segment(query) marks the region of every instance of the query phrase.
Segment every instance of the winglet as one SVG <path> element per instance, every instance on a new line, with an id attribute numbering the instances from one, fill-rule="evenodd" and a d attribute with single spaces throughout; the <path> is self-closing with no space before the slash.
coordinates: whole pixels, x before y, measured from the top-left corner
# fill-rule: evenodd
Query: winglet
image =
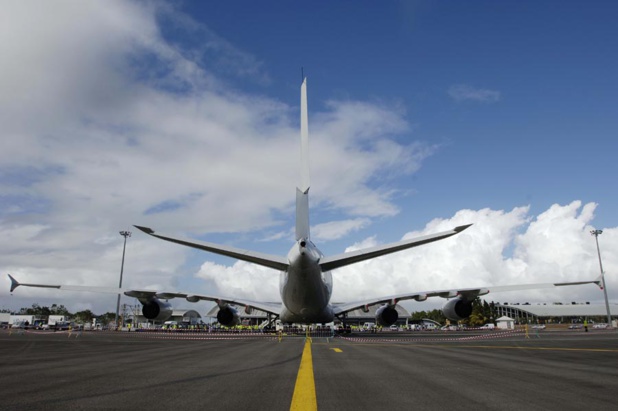
<path id="1" fill-rule="evenodd" d="M 150 235 L 154 234 L 155 231 L 150 228 L 136 225 L 134 225 L 134 227 L 144 232 L 145 233 Z"/>
<path id="2" fill-rule="evenodd" d="M 593 281 L 601 290 L 603 290 L 603 274 L 602 274 Z"/>
<path id="3" fill-rule="evenodd" d="M 463 231 L 467 229 L 468 228 L 474 224 L 467 224 L 469 225 L 464 225 L 454 228 L 454 231 L 458 233 Z"/>
<path id="4" fill-rule="evenodd" d="M 10 290 L 11 294 L 13 292 L 15 288 L 17 288 L 20 284 L 16 279 L 9 274 L 7 274 L 11 281 L 11 286 Z"/>

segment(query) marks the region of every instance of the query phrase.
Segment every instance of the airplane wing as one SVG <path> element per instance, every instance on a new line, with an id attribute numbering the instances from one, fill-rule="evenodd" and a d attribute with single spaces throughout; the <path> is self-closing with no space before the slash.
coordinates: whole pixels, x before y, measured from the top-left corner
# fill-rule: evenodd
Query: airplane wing
<path id="1" fill-rule="evenodd" d="M 141 290 L 121 288 L 85 286 L 63 285 L 33 284 L 19 283 L 14 277 L 9 274 L 11 282 L 10 292 L 12 293 L 18 286 L 22 286 L 44 288 L 52 288 L 64 291 L 97 292 L 95 293 L 117 294 L 121 293 L 129 297 L 136 298 L 140 300 L 148 300 L 154 297 L 161 299 L 165 299 L 182 298 L 189 302 L 195 303 L 202 300 L 207 301 L 211 301 L 221 305 L 228 303 L 234 305 L 249 307 L 253 308 L 276 315 L 281 313 L 282 303 L 268 302 L 263 302 L 234 298 L 228 298 L 175 291 L 173 292 L 164 292 L 152 290 Z"/>
<path id="2" fill-rule="evenodd" d="M 401 294 L 371 299 L 362 300 L 349 303 L 332 304 L 335 315 L 340 315 L 358 309 L 366 309 L 367 307 L 379 304 L 386 304 L 393 305 L 401 301 L 408 300 L 424 301 L 428 298 L 432 297 L 453 298 L 461 296 L 469 300 L 493 292 L 518 291 L 534 289 L 539 289 L 589 284 L 595 284 L 601 288 L 601 276 L 596 279 L 588 281 L 557 283 L 545 283 L 514 285 L 496 286 L 491 287 L 471 288 L 429 291 Z"/>
<path id="3" fill-rule="evenodd" d="M 407 240 L 380 246 L 373 247 L 356 251 L 323 258 L 319 263 L 323 271 L 328 271 L 358 262 L 418 246 L 443 239 L 450 237 L 463 231 L 472 225 L 472 224 L 457 227 L 451 230 Z"/>
<path id="4" fill-rule="evenodd" d="M 185 239 L 177 238 L 157 233 L 153 230 L 147 227 L 139 226 L 135 225 L 135 227 L 147 234 L 161 239 L 167 241 L 210 252 L 217 254 L 226 256 L 282 271 L 287 270 L 289 263 L 285 257 L 277 256 L 251 251 L 236 248 L 212 243 Z"/>

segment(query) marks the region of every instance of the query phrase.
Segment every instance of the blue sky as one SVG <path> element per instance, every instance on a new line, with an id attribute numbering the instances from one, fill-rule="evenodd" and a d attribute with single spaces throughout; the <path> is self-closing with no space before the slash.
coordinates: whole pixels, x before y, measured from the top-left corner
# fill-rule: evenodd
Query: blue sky
<path id="1" fill-rule="evenodd" d="M 0 50 L 5 57 L 0 68 L 0 114 L 3 132 L 0 159 L 1 268 L 29 282 L 111 285 L 117 283 L 122 243 L 118 231 L 139 223 L 163 231 L 283 255 L 291 247 L 294 189 L 297 180 L 299 90 L 302 66 L 308 81 L 312 166 L 311 217 L 314 240 L 326 255 L 475 222 L 464 236 L 334 273 L 336 300 L 386 293 L 468 286 L 589 279 L 599 272 L 590 228 L 605 229 L 601 241 L 611 300 L 618 283 L 610 274 L 618 268 L 615 175 L 618 74 L 618 6 L 611 2 L 426 2 L 109 2 L 104 5 L 60 1 L 52 7 L 11 2 L 0 20 Z M 128 242 L 125 285 L 187 290 L 272 300 L 277 298 L 277 273 L 161 242 L 134 231 Z M 91 308 L 98 313 L 114 306 L 115 298 L 21 289 L 11 297 L 3 290 L 2 306 L 13 308 L 61 300 L 74 309 Z M 504 299 L 601 301 L 598 289 L 584 288 L 552 294 L 518 294 Z"/>
<path id="2" fill-rule="evenodd" d="M 584 6 L 578 2 L 337 2 L 279 3 L 246 2 L 239 8 L 188 3 L 184 10 L 230 42 L 254 55 L 272 83 L 256 92 L 272 94 L 293 106 L 298 98 L 299 66 L 310 76 L 311 105 L 313 110 L 324 110 L 323 101 L 333 98 L 381 101 L 402 106 L 412 130 L 396 137 L 403 141 L 417 140 L 440 146 L 438 154 L 427 160 L 415 178 L 413 189 L 420 194 L 412 202 L 426 200 L 432 204 L 429 215 L 422 211 L 426 207 L 409 207 L 426 220 L 435 216 L 431 212 L 451 213 L 463 207 L 490 207 L 507 208 L 517 204 L 530 204 L 533 211 L 541 211 L 554 202 L 566 202 L 576 198 L 600 203 L 595 220 L 603 223 L 611 215 L 616 199 L 611 190 L 613 148 L 617 148 L 613 133 L 618 123 L 615 104 L 618 80 L 616 51 L 618 40 L 613 22 L 618 10 L 611 2 L 593 2 Z M 460 85 L 470 90 L 459 101 L 449 95 L 449 90 Z M 496 98 L 474 98 L 474 90 L 493 91 Z"/>

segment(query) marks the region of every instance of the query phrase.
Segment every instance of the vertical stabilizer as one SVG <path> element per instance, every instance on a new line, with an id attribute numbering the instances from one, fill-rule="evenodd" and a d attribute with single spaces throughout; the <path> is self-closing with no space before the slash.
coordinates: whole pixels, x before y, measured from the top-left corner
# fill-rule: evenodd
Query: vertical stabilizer
<path id="1" fill-rule="evenodd" d="M 308 119 L 307 96 L 307 79 L 305 78 L 301 86 L 301 116 L 300 120 L 301 136 L 301 186 L 299 187 L 302 192 L 306 192 L 310 186 L 309 154 L 308 139 Z"/>
<path id="2" fill-rule="evenodd" d="M 301 87 L 301 110 L 300 117 L 301 151 L 301 184 L 296 193 L 296 240 L 305 239 L 309 238 L 309 215 L 308 196 L 310 184 L 309 172 L 309 158 L 308 135 L 308 119 L 306 78 L 304 78 Z"/>
<path id="3" fill-rule="evenodd" d="M 296 193 L 296 240 L 308 239 L 310 231 L 309 228 L 308 203 L 308 191 L 304 192 L 297 188 Z"/>

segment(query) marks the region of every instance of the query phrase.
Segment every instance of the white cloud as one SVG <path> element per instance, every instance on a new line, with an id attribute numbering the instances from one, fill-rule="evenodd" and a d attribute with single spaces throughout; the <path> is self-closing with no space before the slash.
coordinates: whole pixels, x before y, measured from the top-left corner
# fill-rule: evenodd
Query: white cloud
<path id="1" fill-rule="evenodd" d="M 338 221 L 334 221 L 316 225 L 311 228 L 312 236 L 316 241 L 325 241 L 337 239 L 344 237 L 351 232 L 357 231 L 368 226 L 370 224 L 370 220 L 366 218 L 358 218 L 358 219 Z"/>
<path id="2" fill-rule="evenodd" d="M 238 261 L 231 266 L 226 266 L 209 262 L 205 262 L 195 276 L 201 279 L 213 281 L 220 292 L 222 297 L 235 298 L 244 298 L 257 301 L 276 302 L 280 302 L 280 297 L 278 292 L 279 272 L 274 270 L 242 261 Z"/>
<path id="3" fill-rule="evenodd" d="M 498 91 L 487 89 L 475 88 L 471 86 L 463 84 L 451 86 L 449 89 L 448 93 L 450 97 L 457 101 L 464 101 L 468 100 L 473 101 L 489 103 L 498 102 L 501 98 L 501 93 Z"/>

